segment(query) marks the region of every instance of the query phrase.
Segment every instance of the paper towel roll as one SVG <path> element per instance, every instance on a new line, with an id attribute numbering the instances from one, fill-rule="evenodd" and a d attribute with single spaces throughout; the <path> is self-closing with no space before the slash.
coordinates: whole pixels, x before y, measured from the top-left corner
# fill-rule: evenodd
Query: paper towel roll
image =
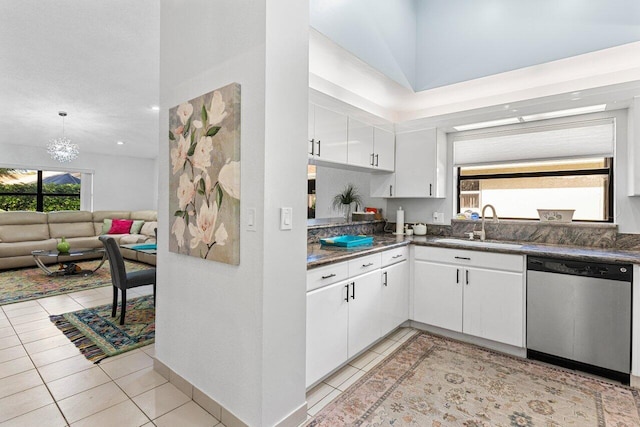
<path id="1" fill-rule="evenodd" d="M 396 220 L 396 234 L 403 234 L 404 232 L 404 210 L 403 212 L 401 205 L 397 211 Z"/>

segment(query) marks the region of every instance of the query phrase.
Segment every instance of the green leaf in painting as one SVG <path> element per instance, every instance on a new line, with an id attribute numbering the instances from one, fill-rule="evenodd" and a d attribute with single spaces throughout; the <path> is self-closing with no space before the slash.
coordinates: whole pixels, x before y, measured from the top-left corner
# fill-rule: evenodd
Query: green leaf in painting
<path id="1" fill-rule="evenodd" d="M 216 184 L 216 190 L 217 188 L 216 196 L 216 200 L 218 207 L 219 210 L 220 208 L 223 197 L 223 191 L 220 185 L 218 184 Z"/>
<path id="2" fill-rule="evenodd" d="M 191 141 L 190 139 L 191 144 L 193 144 L 195 140 L 195 133 L 194 131 L 191 135 Z"/>
<path id="3" fill-rule="evenodd" d="M 179 216 L 184 216 L 184 211 L 180 210 L 177 210 L 174 214 L 174 216 L 178 217 Z"/>
<path id="4" fill-rule="evenodd" d="M 208 116 L 205 106 L 203 104 L 201 111 L 201 116 L 203 124 L 207 122 Z"/>
<path id="5" fill-rule="evenodd" d="M 171 141 L 175 141 L 176 139 L 173 133 L 174 132 L 169 131 L 169 138 Z"/>
<path id="6" fill-rule="evenodd" d="M 198 189 L 198 194 L 203 195 L 206 193 L 201 189 Z"/>
<path id="7" fill-rule="evenodd" d="M 207 136 L 211 137 L 216 135 L 219 131 L 222 128 L 219 126 L 213 126 L 207 130 L 206 136 Z"/>
<path id="8" fill-rule="evenodd" d="M 200 179 L 199 182 L 199 186 L 202 191 L 201 195 L 202 194 L 204 194 L 206 190 L 206 187 L 204 179 Z"/>
<path id="9" fill-rule="evenodd" d="M 188 134 L 190 129 L 191 123 L 192 118 L 190 117 L 185 125 L 182 135 L 186 138 Z"/>
<path id="10" fill-rule="evenodd" d="M 187 153 L 187 156 L 192 156 L 194 154 L 197 144 L 198 143 L 192 143 Z"/>

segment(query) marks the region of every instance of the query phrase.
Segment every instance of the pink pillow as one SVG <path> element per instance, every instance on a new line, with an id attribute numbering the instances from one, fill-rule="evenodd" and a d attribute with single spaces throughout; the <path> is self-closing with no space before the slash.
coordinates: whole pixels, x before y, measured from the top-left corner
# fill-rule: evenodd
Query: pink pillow
<path id="1" fill-rule="evenodd" d="M 113 219 L 111 227 L 107 234 L 129 234 L 129 231 L 133 223 L 133 220 Z"/>

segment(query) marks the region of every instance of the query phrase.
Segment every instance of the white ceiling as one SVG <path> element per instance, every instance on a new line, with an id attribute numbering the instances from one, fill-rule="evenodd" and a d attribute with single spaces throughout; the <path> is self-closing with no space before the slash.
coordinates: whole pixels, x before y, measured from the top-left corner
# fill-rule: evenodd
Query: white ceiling
<path id="1" fill-rule="evenodd" d="M 44 1 L 40 0 L 1 0 L 0 5 L 0 126 L 3 130 L 0 137 L 0 143 L 45 147 L 49 139 L 60 136 L 62 132 L 62 121 L 57 112 L 62 110 L 68 113 L 65 123 L 65 135 L 80 147 L 80 151 L 151 158 L 158 157 L 158 112 L 151 109 L 159 100 L 159 2 L 154 0 L 127 1 L 123 0 L 95 1 L 73 0 Z M 115 143 L 119 140 L 126 142 L 121 147 Z"/>

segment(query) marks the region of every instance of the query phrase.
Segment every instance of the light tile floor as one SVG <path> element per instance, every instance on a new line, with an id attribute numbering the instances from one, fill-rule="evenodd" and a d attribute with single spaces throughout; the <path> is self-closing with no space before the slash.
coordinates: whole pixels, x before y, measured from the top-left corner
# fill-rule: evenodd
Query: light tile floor
<path id="1" fill-rule="evenodd" d="M 390 354 L 418 331 L 411 328 L 399 328 L 390 334 L 368 350 L 323 381 L 315 386 L 307 392 L 307 411 L 308 419 L 316 414 L 349 387 Z"/>
<path id="2" fill-rule="evenodd" d="M 106 359 L 97 365 L 86 360 L 75 347 L 49 320 L 49 315 L 63 313 L 99 305 L 111 303 L 112 289 L 109 286 L 25 302 L 0 306 L 0 427 L 13 426 L 61 427 L 65 426 L 118 427 L 141 426 L 225 426 L 153 370 L 154 345 L 149 346 Z M 129 289 L 128 298 L 152 293 L 152 286 Z"/>

